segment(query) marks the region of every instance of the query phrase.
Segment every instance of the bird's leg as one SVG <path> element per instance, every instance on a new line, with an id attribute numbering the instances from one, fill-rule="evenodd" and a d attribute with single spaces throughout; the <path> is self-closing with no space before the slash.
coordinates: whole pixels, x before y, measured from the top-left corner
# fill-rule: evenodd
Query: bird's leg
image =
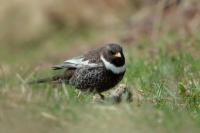
<path id="1" fill-rule="evenodd" d="M 79 98 L 81 94 L 81 91 L 78 91 L 78 93 L 77 97 Z"/>
<path id="2" fill-rule="evenodd" d="M 94 95 L 93 98 L 93 102 L 98 103 L 104 103 L 105 97 L 105 96 L 100 93 L 98 93 Z"/>
<path id="3" fill-rule="evenodd" d="M 103 94 L 99 93 L 98 94 L 101 98 L 103 101 L 105 98 L 105 96 Z"/>

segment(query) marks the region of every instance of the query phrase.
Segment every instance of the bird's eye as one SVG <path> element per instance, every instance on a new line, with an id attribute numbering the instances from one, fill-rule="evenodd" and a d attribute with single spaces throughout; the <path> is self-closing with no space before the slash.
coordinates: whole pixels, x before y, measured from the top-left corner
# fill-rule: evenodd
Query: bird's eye
<path id="1" fill-rule="evenodd" d="M 110 51 L 110 52 L 113 56 L 115 53 L 114 51 Z"/>

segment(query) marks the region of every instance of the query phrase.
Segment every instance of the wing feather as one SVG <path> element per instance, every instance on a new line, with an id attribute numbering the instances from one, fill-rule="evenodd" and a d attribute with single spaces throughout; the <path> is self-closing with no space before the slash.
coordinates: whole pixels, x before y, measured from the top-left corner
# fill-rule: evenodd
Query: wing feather
<path id="1" fill-rule="evenodd" d="M 76 57 L 68 60 L 65 60 L 63 64 L 61 64 L 53 66 L 53 68 L 54 70 L 66 68 L 73 68 L 88 67 L 99 67 L 99 65 L 95 63 L 90 63 L 90 61 L 85 59 L 83 56 L 78 56 L 80 57 Z"/>

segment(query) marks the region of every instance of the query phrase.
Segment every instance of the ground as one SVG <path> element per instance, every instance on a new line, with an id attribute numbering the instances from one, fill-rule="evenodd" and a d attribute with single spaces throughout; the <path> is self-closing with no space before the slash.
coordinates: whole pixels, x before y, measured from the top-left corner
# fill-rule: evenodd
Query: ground
<path id="1" fill-rule="evenodd" d="M 180 10 L 172 9 L 161 14 L 149 15 L 150 11 L 157 9 L 154 6 L 152 9 L 146 8 L 133 15 L 129 22 L 123 22 L 108 29 L 96 28 L 92 28 L 70 32 L 59 30 L 47 38 L 40 40 L 24 42 L 16 45 L 8 45 L 1 43 L 0 56 L 1 63 L 0 66 L 0 132 L 5 133 L 23 133 L 27 132 L 31 133 L 80 132 L 86 133 L 91 132 L 153 132 L 200 132 L 200 57 L 199 53 L 200 47 L 200 38 L 198 16 L 198 12 L 189 19 L 187 15 L 190 13 L 189 7 L 185 10 L 181 8 Z M 109 102 L 101 104 L 92 102 L 93 95 L 89 93 L 83 93 L 77 98 L 78 93 L 75 88 L 67 85 L 53 86 L 48 84 L 38 85 L 28 85 L 27 82 L 36 78 L 45 77 L 55 74 L 50 67 L 61 62 L 66 59 L 81 54 L 91 49 L 101 46 L 105 43 L 111 41 L 117 41 L 123 44 L 127 67 L 126 73 L 121 83 L 125 84 L 130 87 L 133 94 L 133 101 L 129 102 L 123 101 L 117 105 Z M 176 10 L 171 14 L 171 10 Z M 142 18 L 137 16 L 143 16 Z"/>

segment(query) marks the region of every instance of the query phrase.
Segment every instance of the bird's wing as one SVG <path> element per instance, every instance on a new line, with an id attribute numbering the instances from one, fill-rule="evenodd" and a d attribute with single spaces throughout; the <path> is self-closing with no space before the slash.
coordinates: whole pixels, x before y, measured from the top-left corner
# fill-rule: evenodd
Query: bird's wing
<path id="1" fill-rule="evenodd" d="M 55 70 L 57 69 L 70 68 L 74 68 L 89 67 L 99 67 L 99 65 L 95 63 L 91 63 L 89 59 L 84 58 L 84 56 L 78 56 L 80 57 L 76 57 L 71 59 L 65 60 L 63 64 L 61 64 L 53 66 L 54 71 Z"/>

